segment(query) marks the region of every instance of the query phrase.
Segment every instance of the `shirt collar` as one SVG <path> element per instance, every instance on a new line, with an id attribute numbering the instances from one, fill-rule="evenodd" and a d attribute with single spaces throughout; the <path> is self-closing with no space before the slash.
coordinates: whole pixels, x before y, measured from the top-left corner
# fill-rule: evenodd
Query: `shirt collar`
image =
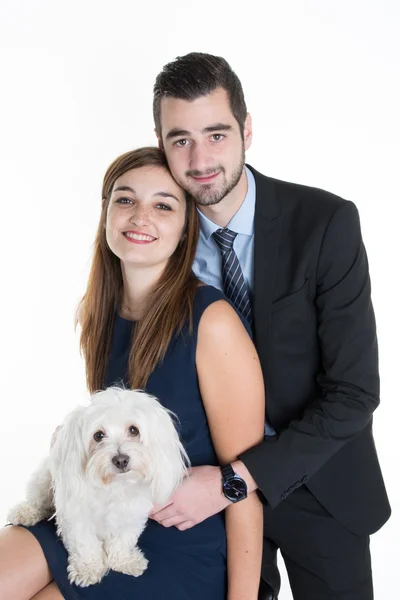
<path id="1" fill-rule="evenodd" d="M 254 232 L 254 219 L 256 195 L 256 186 L 254 176 L 247 166 L 245 168 L 248 186 L 247 193 L 242 204 L 231 220 L 227 225 L 227 228 L 237 233 L 251 236 Z M 208 240 L 215 231 L 221 228 L 207 217 L 199 210 L 200 224 L 200 229 L 205 238 Z"/>

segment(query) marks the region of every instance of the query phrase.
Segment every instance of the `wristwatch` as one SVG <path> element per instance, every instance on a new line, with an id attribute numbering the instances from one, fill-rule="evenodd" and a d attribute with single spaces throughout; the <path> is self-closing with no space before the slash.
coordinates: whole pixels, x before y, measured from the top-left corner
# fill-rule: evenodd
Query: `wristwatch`
<path id="1" fill-rule="evenodd" d="M 221 468 L 222 478 L 222 490 L 225 497 L 233 503 L 235 503 L 247 498 L 247 485 L 245 481 L 235 473 L 231 465 L 229 464 Z"/>

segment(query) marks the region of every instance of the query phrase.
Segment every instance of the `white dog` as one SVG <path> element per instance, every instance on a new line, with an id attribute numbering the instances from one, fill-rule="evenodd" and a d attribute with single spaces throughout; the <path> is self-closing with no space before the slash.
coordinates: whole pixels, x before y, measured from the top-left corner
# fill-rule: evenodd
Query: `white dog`
<path id="1" fill-rule="evenodd" d="M 67 416 L 57 433 L 49 456 L 28 484 L 27 501 L 16 506 L 8 515 L 10 523 L 31 526 L 43 519 L 56 518 L 57 530 L 69 554 L 68 575 L 71 582 L 81 586 L 86 586 L 99 582 L 109 569 L 135 576 L 142 575 L 148 562 L 136 543 L 145 526 L 153 504 L 163 504 L 187 474 L 188 458 L 178 436 L 170 413 L 153 397 L 143 392 L 126 390 L 119 388 L 109 388 L 93 395 L 90 406 L 80 406 Z"/>

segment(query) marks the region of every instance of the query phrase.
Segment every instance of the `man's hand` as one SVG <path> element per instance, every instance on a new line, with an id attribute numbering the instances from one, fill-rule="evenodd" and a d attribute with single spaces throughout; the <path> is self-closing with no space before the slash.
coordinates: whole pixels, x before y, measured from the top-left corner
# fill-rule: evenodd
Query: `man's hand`
<path id="1" fill-rule="evenodd" d="M 220 468 L 213 466 L 201 466 L 192 468 L 190 474 L 186 477 L 178 490 L 172 495 L 164 506 L 155 507 L 151 513 L 150 517 L 166 527 L 176 526 L 180 530 L 186 530 L 225 509 L 231 503 L 225 497 L 222 492 L 222 480 Z"/>

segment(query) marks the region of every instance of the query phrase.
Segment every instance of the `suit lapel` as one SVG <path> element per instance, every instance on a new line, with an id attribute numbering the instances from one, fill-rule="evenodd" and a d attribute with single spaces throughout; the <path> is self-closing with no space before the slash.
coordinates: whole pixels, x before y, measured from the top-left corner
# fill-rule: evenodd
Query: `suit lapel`
<path id="1" fill-rule="evenodd" d="M 254 340 L 264 370 L 267 365 L 268 341 L 269 337 L 271 317 L 271 308 L 273 297 L 275 277 L 278 260 L 278 255 L 281 226 L 281 218 L 276 189 L 273 181 L 259 173 L 248 165 L 256 180 L 256 200 L 254 230 L 255 234 L 254 245 L 254 275 L 253 306 L 254 328 Z"/>

